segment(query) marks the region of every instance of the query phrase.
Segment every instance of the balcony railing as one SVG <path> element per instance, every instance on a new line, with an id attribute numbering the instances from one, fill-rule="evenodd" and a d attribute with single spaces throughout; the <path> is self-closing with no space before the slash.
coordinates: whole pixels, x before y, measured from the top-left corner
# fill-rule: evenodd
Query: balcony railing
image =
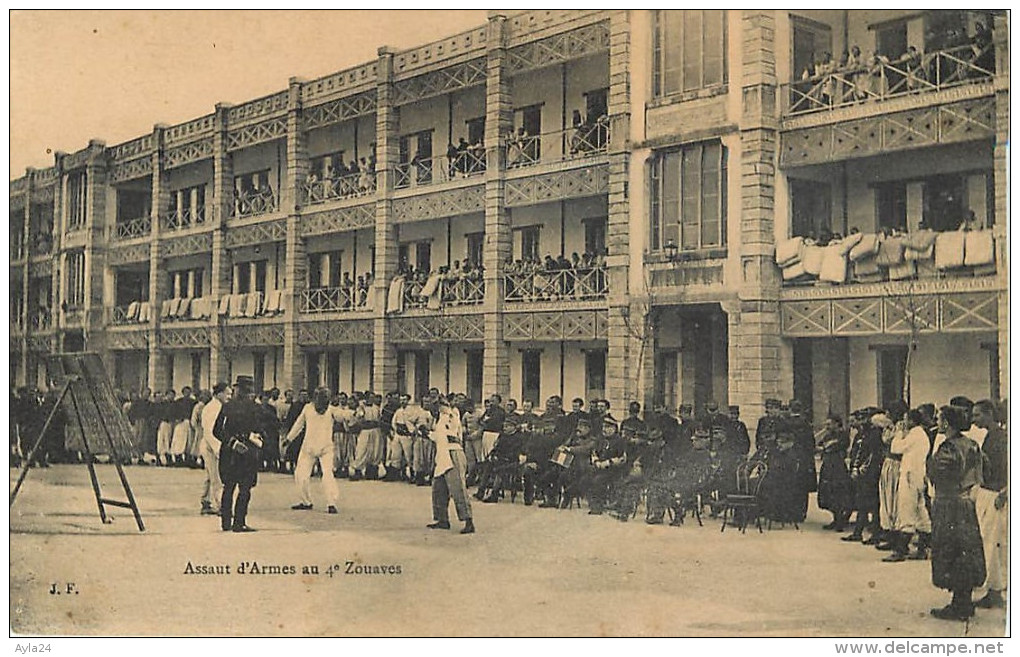
<path id="1" fill-rule="evenodd" d="M 151 231 L 151 218 L 148 216 L 144 216 L 125 221 L 117 221 L 115 229 L 114 240 L 125 240 L 139 238 L 148 236 Z"/>
<path id="2" fill-rule="evenodd" d="M 12 312 L 10 319 L 10 330 L 12 334 L 19 334 L 24 333 L 26 324 L 24 316 L 24 313 L 19 312 L 15 313 Z"/>
<path id="3" fill-rule="evenodd" d="M 507 168 L 516 168 L 534 165 L 544 161 L 570 160 L 587 157 L 607 152 L 610 139 L 610 125 L 607 117 L 591 123 L 535 135 L 529 135 L 518 133 L 505 137 L 504 142 L 507 154 Z"/>
<path id="4" fill-rule="evenodd" d="M 324 313 L 347 312 L 363 310 L 368 310 L 368 289 L 353 287 L 320 287 L 303 290 L 301 298 L 301 312 L 310 313 Z"/>
<path id="5" fill-rule="evenodd" d="M 10 256 L 12 261 L 22 260 L 25 256 L 25 252 L 23 236 L 12 236 L 10 248 Z"/>
<path id="6" fill-rule="evenodd" d="M 508 273 L 505 277 L 505 301 L 510 302 L 531 302 L 546 301 L 591 300 L 604 299 L 608 292 L 608 279 L 605 265 L 555 270 L 538 269 L 534 271 Z"/>
<path id="7" fill-rule="evenodd" d="M 886 237 L 876 234 L 856 234 L 820 246 L 812 240 L 796 237 L 777 244 L 776 263 L 780 267 L 784 286 L 816 285 L 827 286 L 847 284 L 992 276 L 996 274 L 1001 256 L 1001 236 L 989 229 L 967 231 L 957 230 L 938 232 L 927 230 Z"/>
<path id="8" fill-rule="evenodd" d="M 875 60 L 869 65 L 831 72 L 785 85 L 790 104 L 786 115 L 795 115 L 850 106 L 861 103 L 945 89 L 961 85 L 989 80 L 995 75 L 995 58 L 993 46 L 988 46 L 978 51 L 972 46 L 964 46 L 910 57 L 906 56 L 894 62 Z"/>
<path id="9" fill-rule="evenodd" d="M 463 276 L 446 278 L 442 282 L 442 290 L 441 297 L 443 304 L 454 306 L 476 305 L 484 302 L 485 292 L 484 280 L 480 278 L 470 278 Z"/>
<path id="10" fill-rule="evenodd" d="M 30 314 L 29 319 L 29 326 L 34 331 L 44 331 L 53 327 L 53 319 L 52 312 L 47 308 L 43 307 Z"/>
<path id="11" fill-rule="evenodd" d="M 485 284 L 479 269 L 478 276 L 461 274 L 431 274 L 426 280 L 414 279 L 407 281 L 401 275 L 391 283 L 387 312 L 397 312 L 403 310 L 427 308 L 433 310 L 439 310 L 444 307 L 453 307 L 478 305 L 484 302 L 485 292 Z M 400 306 L 394 305 L 394 286 L 400 286 Z"/>
<path id="12" fill-rule="evenodd" d="M 160 226 L 162 230 L 169 231 L 183 230 L 204 224 L 206 220 L 206 214 L 204 206 L 198 206 L 172 210 L 160 217 Z"/>
<path id="13" fill-rule="evenodd" d="M 455 155 L 424 159 L 417 159 L 411 162 L 399 164 L 394 169 L 395 176 L 394 187 L 398 189 L 421 186 L 484 174 L 486 167 L 486 151 L 485 147 L 460 152 Z"/>
<path id="14" fill-rule="evenodd" d="M 256 192 L 244 192 L 235 195 L 233 208 L 231 216 L 238 218 L 248 217 L 268 214 L 276 211 L 278 207 L 278 201 L 275 195 L 269 190 L 264 193 Z"/>
<path id="15" fill-rule="evenodd" d="M 303 187 L 305 202 L 308 206 L 335 200 L 359 197 L 374 194 L 376 190 L 376 177 L 374 172 L 365 172 L 320 180 L 313 180 L 305 182 Z"/>

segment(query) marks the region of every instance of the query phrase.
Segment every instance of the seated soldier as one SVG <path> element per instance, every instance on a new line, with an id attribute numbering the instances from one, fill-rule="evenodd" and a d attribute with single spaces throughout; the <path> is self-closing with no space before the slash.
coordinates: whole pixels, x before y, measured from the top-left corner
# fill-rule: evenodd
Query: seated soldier
<path id="1" fill-rule="evenodd" d="M 564 509 L 568 508 L 574 496 L 579 492 L 578 484 L 584 482 L 591 467 L 590 456 L 593 442 L 589 417 L 583 416 L 578 418 L 575 430 L 554 452 L 551 460 L 557 467 L 552 470 L 544 483 L 545 499 L 541 506 L 546 508 L 558 506 Z"/>
<path id="2" fill-rule="evenodd" d="M 679 467 L 691 450 L 690 443 L 681 433 L 679 424 L 666 413 L 660 413 L 648 421 L 649 441 L 655 448 L 645 457 L 647 461 L 647 500 L 646 523 L 651 524 L 662 524 L 666 508 L 675 508 L 674 484 Z"/>
<path id="3" fill-rule="evenodd" d="M 626 449 L 627 462 L 624 476 L 617 489 L 617 496 L 613 505 L 617 512 L 619 521 L 627 521 L 635 512 L 642 492 L 648 485 L 661 449 L 661 428 L 657 431 L 655 439 L 651 436 L 646 423 L 640 420 L 633 422 L 627 421 L 635 417 L 640 408 L 637 402 L 632 402 L 631 407 L 632 416 L 621 424 L 621 432 L 627 444 Z"/>
<path id="4" fill-rule="evenodd" d="M 711 421 L 707 418 L 699 418 L 693 422 L 693 434 L 691 444 L 691 450 L 680 463 L 673 481 L 674 511 L 675 515 L 671 525 L 676 526 L 682 524 L 685 511 L 698 504 L 710 494 L 715 484 L 717 469 L 710 451 L 712 438 Z"/>
<path id="5" fill-rule="evenodd" d="M 520 459 L 524 449 L 524 435 L 518 431 L 518 420 L 516 415 L 508 415 L 504 423 L 502 431 L 487 459 L 481 466 L 481 473 L 477 490 L 473 497 L 487 503 L 494 503 L 498 501 L 504 487 L 511 484 L 515 475 L 519 471 L 521 463 Z"/>
<path id="6" fill-rule="evenodd" d="M 565 416 L 560 416 L 551 415 L 543 420 L 531 431 L 525 433 L 524 450 L 525 459 L 523 476 L 525 505 L 533 504 L 539 484 L 550 479 L 550 472 L 554 476 L 558 474 L 559 467 L 551 462 L 554 450 L 558 447 L 561 441 L 557 431 L 557 420 Z"/>
<path id="7" fill-rule="evenodd" d="M 589 515 L 601 515 L 617 486 L 628 473 L 626 452 L 627 442 L 619 432 L 617 423 L 609 416 L 602 419 L 602 433 L 596 440 L 591 453 L 592 470 L 586 483 L 589 500 Z"/>

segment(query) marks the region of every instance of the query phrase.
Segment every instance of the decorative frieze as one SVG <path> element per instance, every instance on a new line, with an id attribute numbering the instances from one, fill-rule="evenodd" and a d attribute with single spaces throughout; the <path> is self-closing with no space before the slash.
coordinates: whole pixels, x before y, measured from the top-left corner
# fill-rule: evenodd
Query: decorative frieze
<path id="1" fill-rule="evenodd" d="M 150 245 L 146 242 L 126 246 L 120 245 L 107 251 L 107 261 L 110 266 L 118 266 L 130 263 L 147 262 L 150 256 Z"/>
<path id="2" fill-rule="evenodd" d="M 121 162 L 132 159 L 139 157 L 138 156 L 151 154 L 153 150 L 153 135 L 150 133 L 124 143 L 109 148 L 108 153 L 114 162 Z"/>
<path id="3" fill-rule="evenodd" d="M 343 98 L 308 108 L 304 112 L 304 129 L 309 130 L 338 123 L 375 112 L 376 108 L 376 91 L 367 92 Z"/>
<path id="4" fill-rule="evenodd" d="M 319 99 L 350 91 L 357 88 L 374 86 L 376 82 L 377 70 L 377 62 L 373 61 L 367 64 L 328 75 L 306 83 L 301 86 L 301 100 L 307 107 L 310 101 Z"/>
<path id="5" fill-rule="evenodd" d="M 604 52 L 608 54 L 610 29 L 608 20 L 571 30 L 559 33 L 509 49 L 507 62 L 509 74 L 514 75 L 525 71 L 558 64 L 597 53 Z"/>
<path id="6" fill-rule="evenodd" d="M 164 155 L 164 164 L 165 168 L 170 169 L 184 165 L 193 162 L 212 158 L 214 148 L 212 136 L 198 139 L 198 140 L 167 149 Z"/>
<path id="7" fill-rule="evenodd" d="M 261 346 L 280 346 L 284 344 L 285 338 L 284 324 L 280 322 L 263 324 L 253 324 L 222 327 L 222 346 L 230 350 L 248 347 Z"/>
<path id="8" fill-rule="evenodd" d="M 179 349 L 206 348 L 210 346 L 209 328 L 202 326 L 187 327 L 159 328 L 158 347 L 165 349 Z"/>
<path id="9" fill-rule="evenodd" d="M 302 237 L 342 232 L 373 227 L 375 220 L 375 204 L 371 202 L 355 206 L 339 208 L 302 215 L 300 232 Z"/>
<path id="10" fill-rule="evenodd" d="M 187 235 L 165 240 L 160 243 L 160 257 L 176 257 L 209 252 L 212 248 L 212 235 L 209 231 L 203 233 Z"/>
<path id="11" fill-rule="evenodd" d="M 450 58 L 467 55 L 485 50 L 487 39 L 486 27 L 482 26 L 468 31 L 453 35 L 444 39 L 404 51 L 396 54 L 393 59 L 393 69 L 395 78 L 399 79 L 411 75 L 416 71 Z"/>
<path id="12" fill-rule="evenodd" d="M 106 338 L 108 347 L 113 350 L 148 350 L 148 330 L 145 325 L 135 327 L 127 328 L 108 329 L 106 333 Z"/>
<path id="13" fill-rule="evenodd" d="M 297 341 L 299 345 L 307 347 L 321 347 L 344 344 L 371 345 L 373 340 L 373 321 L 369 319 L 300 322 L 297 327 Z"/>
<path id="14" fill-rule="evenodd" d="M 143 177 L 152 174 L 152 157 L 142 157 L 142 158 L 120 162 L 115 162 L 111 168 L 110 173 L 110 182 L 116 183 Z"/>
<path id="15" fill-rule="evenodd" d="M 235 125 L 261 120 L 267 117 L 287 113 L 289 92 L 285 90 L 280 92 L 228 108 L 227 113 L 228 125 Z"/>
<path id="16" fill-rule="evenodd" d="M 287 223 L 285 219 L 273 221 L 256 223 L 228 228 L 224 237 L 225 247 L 229 249 L 247 245 L 264 244 L 285 241 L 287 236 Z"/>
<path id="17" fill-rule="evenodd" d="M 509 207 L 530 205 L 565 199 L 607 194 L 609 189 L 609 169 L 607 164 L 570 169 L 539 175 L 508 179 L 505 186 L 505 204 Z"/>
<path id="18" fill-rule="evenodd" d="M 44 354 L 48 354 L 51 350 L 51 337 L 48 335 L 30 335 L 27 339 L 27 347 L 29 352 Z"/>
<path id="19" fill-rule="evenodd" d="M 532 10 L 519 13 L 509 17 L 507 21 L 508 36 L 510 46 L 517 46 L 525 42 L 543 38 L 562 30 L 566 24 L 581 24 L 588 22 L 603 20 L 606 12 L 589 10 Z"/>
<path id="20" fill-rule="evenodd" d="M 391 340 L 396 343 L 451 342 L 484 342 L 484 314 L 465 314 L 462 315 L 390 318 Z"/>
<path id="21" fill-rule="evenodd" d="M 171 146 L 180 144 L 191 141 L 197 138 L 213 132 L 215 124 L 215 114 L 210 114 L 190 121 L 173 126 L 167 129 L 164 134 L 164 146 Z"/>
<path id="22" fill-rule="evenodd" d="M 484 184 L 441 191 L 429 194 L 421 194 L 393 200 L 393 213 L 397 223 L 425 220 L 480 212 L 484 212 L 485 192 Z"/>
<path id="23" fill-rule="evenodd" d="M 258 123 L 248 125 L 229 131 L 227 135 L 227 150 L 231 151 L 286 137 L 287 131 L 287 120 L 285 116 Z"/>
<path id="24" fill-rule="evenodd" d="M 443 94 L 484 84 L 486 79 L 486 59 L 482 57 L 405 79 L 394 83 L 393 87 L 392 104 L 398 106 Z"/>
<path id="25" fill-rule="evenodd" d="M 504 340 L 512 341 L 604 340 L 608 338 L 608 310 L 594 310 L 592 311 L 577 311 L 526 313 L 508 313 L 503 316 L 504 328 Z"/>

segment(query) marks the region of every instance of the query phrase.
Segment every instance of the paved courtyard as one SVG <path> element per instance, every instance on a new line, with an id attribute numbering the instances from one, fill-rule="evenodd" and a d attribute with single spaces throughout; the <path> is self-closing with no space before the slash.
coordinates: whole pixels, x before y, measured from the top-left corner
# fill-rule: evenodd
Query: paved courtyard
<path id="1" fill-rule="evenodd" d="M 139 535 L 127 509 L 113 509 L 113 524 L 100 524 L 85 466 L 64 466 L 31 471 L 11 513 L 11 625 L 16 633 L 90 635 L 527 636 L 1003 636 L 1006 613 L 980 610 L 971 623 L 937 621 L 928 616 L 929 608 L 947 603 L 949 594 L 931 587 L 929 562 L 882 563 L 876 549 L 842 542 L 820 527 L 829 518 L 814 508 L 805 526 L 742 535 L 706 518 L 704 528 L 692 520 L 678 528 L 588 516 L 584 510 L 559 511 L 514 504 L 474 505 L 478 534 L 430 531 L 429 489 L 394 483 L 341 481 L 340 516 L 327 516 L 318 481 L 313 481 L 314 512 L 295 512 L 292 478 L 276 474 L 260 475 L 249 518 L 257 534 L 221 533 L 216 518 L 198 516 L 202 471 L 140 467 L 126 468 L 148 530 Z M 98 466 L 106 496 L 122 499 L 114 468 Z M 189 566 L 229 566 L 230 574 L 185 574 Z M 240 563 L 258 563 L 260 574 L 236 573 Z M 346 573 L 367 566 L 370 574 Z"/>

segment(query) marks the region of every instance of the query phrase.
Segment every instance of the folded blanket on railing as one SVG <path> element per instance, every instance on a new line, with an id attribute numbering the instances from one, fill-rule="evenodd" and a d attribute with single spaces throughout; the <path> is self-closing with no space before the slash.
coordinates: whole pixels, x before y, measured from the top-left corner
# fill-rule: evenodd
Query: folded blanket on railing
<path id="1" fill-rule="evenodd" d="M 806 273 L 815 276 L 820 274 L 825 253 L 825 247 L 813 245 L 804 245 L 803 253 L 801 261 Z"/>
<path id="2" fill-rule="evenodd" d="M 145 323 L 150 321 L 152 317 L 152 307 L 150 302 L 142 302 L 139 307 L 138 322 Z"/>
<path id="3" fill-rule="evenodd" d="M 935 241 L 933 239 L 927 248 L 916 250 L 912 248 L 905 248 L 904 253 L 904 259 L 908 261 L 930 261 L 934 259 Z"/>
<path id="4" fill-rule="evenodd" d="M 240 317 L 244 315 L 245 305 L 246 294 L 234 294 L 230 296 L 229 307 L 229 317 Z"/>
<path id="5" fill-rule="evenodd" d="M 201 297 L 192 300 L 190 311 L 190 317 L 193 319 L 204 319 L 210 317 L 210 307 L 214 307 L 215 299 Z"/>
<path id="6" fill-rule="evenodd" d="M 170 307 L 169 312 L 170 316 L 175 317 L 179 317 L 179 311 L 182 299 L 178 298 L 170 299 Z"/>
<path id="7" fill-rule="evenodd" d="M 903 240 L 905 248 L 913 251 L 922 252 L 933 246 L 937 235 L 934 230 L 926 229 L 920 229 L 904 236 Z"/>
<path id="8" fill-rule="evenodd" d="M 177 311 L 178 312 L 174 315 L 178 318 L 188 318 L 188 311 L 190 308 L 192 300 L 189 298 L 182 298 L 178 306 Z"/>
<path id="9" fill-rule="evenodd" d="M 847 257 L 842 243 L 835 243 L 823 248 L 823 257 L 819 277 L 821 281 L 840 284 L 845 282 L 847 277 Z"/>
<path id="10" fill-rule="evenodd" d="M 787 240 L 783 240 L 776 244 L 776 262 L 778 266 L 785 267 L 799 262 L 802 256 L 802 249 L 804 245 L 804 241 L 802 237 L 794 237 Z"/>
<path id="11" fill-rule="evenodd" d="M 166 318 L 170 317 L 170 311 L 171 305 L 170 300 L 163 300 L 161 307 L 161 311 L 160 313 L 162 318 Z"/>
<path id="12" fill-rule="evenodd" d="M 405 279 L 402 277 L 395 277 L 391 283 L 388 292 L 386 306 L 386 313 L 398 313 L 403 311 L 403 306 Z"/>
<path id="13" fill-rule="evenodd" d="M 851 248 L 849 255 L 850 260 L 855 262 L 870 256 L 877 255 L 879 251 L 881 243 L 881 235 L 877 234 L 863 234 L 860 240 L 856 245 Z"/>
<path id="14" fill-rule="evenodd" d="M 268 314 L 275 314 L 279 312 L 281 294 L 281 290 L 273 290 L 267 292 L 265 312 Z"/>
<path id="15" fill-rule="evenodd" d="M 219 301 L 218 309 L 217 310 L 219 315 L 223 316 L 228 314 L 230 308 L 232 297 L 231 295 L 224 295 Z"/>
<path id="16" fill-rule="evenodd" d="M 289 307 L 291 296 L 291 290 L 284 289 L 279 291 L 279 298 L 278 313 L 282 314 L 286 313 Z"/>
<path id="17" fill-rule="evenodd" d="M 880 241 L 879 250 L 876 259 L 879 265 L 885 267 L 891 267 L 899 265 L 903 262 L 904 250 L 904 244 L 902 238 L 898 236 L 889 236 Z"/>
<path id="18" fill-rule="evenodd" d="M 935 244 L 935 260 L 936 268 L 940 270 L 962 267 L 965 261 L 965 249 L 966 233 L 961 231 L 950 231 L 937 234 Z"/>
<path id="19" fill-rule="evenodd" d="M 880 268 L 875 257 L 871 256 L 858 260 L 853 263 L 854 267 L 853 272 L 854 278 L 858 280 L 863 276 L 870 277 L 881 274 Z"/>
<path id="20" fill-rule="evenodd" d="M 430 297 L 435 294 L 439 287 L 442 279 L 441 275 L 437 273 L 433 273 L 428 278 L 420 294 L 421 297 Z"/>
<path id="21" fill-rule="evenodd" d="M 782 269 L 782 274 L 783 280 L 788 281 L 793 280 L 806 275 L 806 273 L 803 262 L 796 262 L 783 268 Z"/>
<path id="22" fill-rule="evenodd" d="M 891 266 L 888 269 L 890 280 L 901 280 L 913 278 L 916 274 L 916 263 L 913 261 L 904 261 L 899 264 Z"/>
<path id="23" fill-rule="evenodd" d="M 995 260 L 993 232 L 987 230 L 971 231 L 966 233 L 965 244 L 964 264 L 967 266 L 983 266 L 993 264 Z"/>
<path id="24" fill-rule="evenodd" d="M 259 290 L 246 295 L 244 306 L 244 316 L 250 318 L 256 317 L 261 314 L 262 294 Z"/>
<path id="25" fill-rule="evenodd" d="M 126 320 L 136 320 L 138 317 L 140 302 L 131 302 L 128 306 L 126 313 Z"/>
<path id="26" fill-rule="evenodd" d="M 841 253 L 843 255 L 848 255 L 855 246 L 860 243 L 864 235 L 860 233 L 853 233 L 848 235 L 839 242 Z"/>

